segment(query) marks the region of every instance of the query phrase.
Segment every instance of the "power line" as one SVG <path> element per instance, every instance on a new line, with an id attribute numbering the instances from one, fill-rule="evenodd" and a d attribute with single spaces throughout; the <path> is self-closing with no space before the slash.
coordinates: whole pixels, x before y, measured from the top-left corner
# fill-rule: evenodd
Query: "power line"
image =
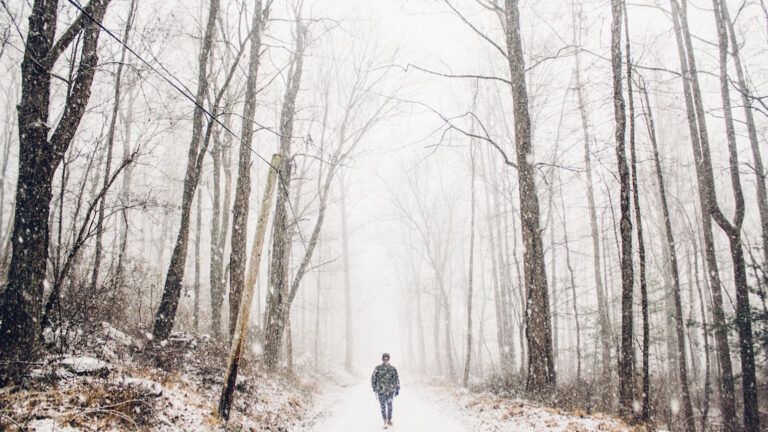
<path id="1" fill-rule="evenodd" d="M 192 103 L 205 114 L 207 115 L 210 121 L 214 121 L 230 134 L 238 140 L 242 146 L 246 148 L 254 154 L 261 160 L 277 172 L 280 185 L 287 191 L 289 186 L 284 179 L 281 171 L 250 146 L 243 141 L 243 139 L 224 124 L 212 113 L 199 103 L 195 98 L 152 65 L 116 35 L 97 20 L 89 13 L 75 0 L 67 0 L 85 16 L 98 26 L 113 39 L 154 72 Z M 298 217 L 289 199 L 288 198 L 287 203 L 296 224 L 298 224 Z M 301 241 L 306 253 L 308 246 L 300 229 L 297 229 Z M 179 82 L 181 81 L 169 71 L 166 73 Z M 319 280 L 317 274 L 313 271 L 316 280 Z M 264 129 L 268 130 L 270 129 L 260 125 L 258 126 Z M 279 136 L 280 134 L 273 131 L 270 131 Z"/>
<path id="2" fill-rule="evenodd" d="M 97 25 L 112 38 L 143 63 L 192 103 L 206 115 L 210 120 L 215 122 L 239 141 L 245 147 L 265 163 L 274 169 L 280 171 L 270 163 L 271 162 L 262 156 L 249 145 L 246 144 L 239 135 L 234 132 L 203 106 L 192 96 L 146 60 L 111 31 L 104 26 L 101 22 L 97 20 L 88 12 L 75 0 L 67 0 L 84 15 Z M 169 72 L 168 73 L 171 77 L 180 82 L 176 76 Z M 259 125 L 263 129 L 269 130 L 269 128 Z"/>

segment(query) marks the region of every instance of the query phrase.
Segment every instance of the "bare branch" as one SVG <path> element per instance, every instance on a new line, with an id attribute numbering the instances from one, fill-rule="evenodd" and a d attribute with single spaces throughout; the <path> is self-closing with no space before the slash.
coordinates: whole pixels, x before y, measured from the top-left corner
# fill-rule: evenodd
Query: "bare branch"
<path id="1" fill-rule="evenodd" d="M 486 80 L 499 81 L 509 85 L 513 84 L 509 80 L 504 78 L 493 76 L 488 76 L 469 74 L 448 74 L 435 71 L 431 70 L 409 63 L 403 69 L 406 73 L 411 68 L 430 74 L 443 77 L 450 78 L 465 78 Z"/>
<path id="2" fill-rule="evenodd" d="M 502 47 L 481 31 L 473 24 L 457 9 L 447 0 L 443 0 L 455 14 L 468 26 L 479 36 L 485 40 L 489 43 L 506 58 L 508 59 L 509 57 L 506 51 Z"/>

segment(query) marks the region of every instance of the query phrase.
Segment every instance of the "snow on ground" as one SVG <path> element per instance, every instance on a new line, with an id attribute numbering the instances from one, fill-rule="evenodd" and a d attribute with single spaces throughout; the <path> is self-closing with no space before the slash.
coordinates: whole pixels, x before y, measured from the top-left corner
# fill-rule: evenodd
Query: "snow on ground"
<path id="1" fill-rule="evenodd" d="M 229 424 L 224 424 L 213 414 L 223 379 L 221 360 L 226 352 L 208 338 L 175 333 L 165 348 L 149 358 L 138 338 L 129 336 L 105 324 L 100 332 L 91 336 L 92 344 L 75 355 L 49 356 L 24 388 L 0 388 L 0 431 L 63 431 L 67 432 L 140 430 L 165 432 L 186 431 L 222 431 L 365 432 L 383 430 L 377 396 L 372 392 L 367 378 L 340 373 L 313 376 L 309 381 L 322 380 L 324 392 L 317 396 L 305 379 L 266 372 L 254 364 L 245 363 L 238 380 L 234 406 Z M 574 432 L 628 432 L 628 428 L 616 419 L 598 414 L 591 416 L 533 404 L 526 401 L 502 398 L 487 392 L 474 393 L 417 382 L 405 377 L 399 398 L 394 399 L 393 430 L 405 432 L 520 432 L 543 431 Z"/>
<path id="2" fill-rule="evenodd" d="M 79 349 L 78 355 L 48 356 L 24 387 L 0 387 L 0 431 L 66 432 L 75 431 L 120 431 L 133 430 L 170 432 L 235 430 L 240 431 L 283 431 L 309 420 L 305 419 L 312 402 L 312 389 L 305 379 L 266 372 L 253 359 L 241 365 L 231 418 L 226 426 L 214 414 L 223 381 L 223 369 L 221 359 L 225 358 L 225 350 L 206 337 L 197 337 L 186 334 L 174 334 L 165 348 L 154 357 L 141 350 L 142 344 L 139 339 L 129 336 L 105 324 L 101 330 L 89 338 L 92 343 Z"/>
<path id="3" fill-rule="evenodd" d="M 404 383 L 400 396 L 395 398 L 392 429 L 401 432 L 530 432 L 539 431 L 584 432 L 598 431 L 615 432 L 626 432 L 630 430 L 618 420 L 602 415 L 588 416 L 577 413 L 567 413 L 557 409 L 535 405 L 524 401 L 504 399 L 487 393 L 456 392 L 442 387 L 436 387 L 419 383 Z M 309 429 L 314 432 L 356 431 L 363 432 L 383 430 L 383 424 L 379 412 L 378 400 L 365 379 L 333 395 L 326 395 L 324 414 L 321 420 Z"/>
<path id="4" fill-rule="evenodd" d="M 568 432 L 588 432 L 595 431 L 618 432 L 626 432 L 630 430 L 622 421 L 600 413 L 589 415 L 578 412 L 567 412 L 557 408 L 537 405 L 530 402 L 518 399 L 507 399 L 487 393 L 477 393 L 461 392 L 453 396 L 453 400 L 462 407 L 466 418 L 471 419 L 474 427 L 473 431 L 524 432 L 545 431 Z"/>

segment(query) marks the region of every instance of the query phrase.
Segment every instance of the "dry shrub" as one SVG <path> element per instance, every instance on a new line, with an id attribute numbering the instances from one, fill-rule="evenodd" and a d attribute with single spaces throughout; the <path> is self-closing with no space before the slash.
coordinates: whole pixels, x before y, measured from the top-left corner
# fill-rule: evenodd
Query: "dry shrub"
<path id="1" fill-rule="evenodd" d="M 125 386 L 118 383 L 109 383 L 103 380 L 78 380 L 77 385 L 65 388 L 42 382 L 36 382 L 26 389 L 18 388 L 5 388 L 0 397 L 0 430 L 18 431 L 25 430 L 32 420 L 47 418 L 55 419 L 58 423 L 75 427 L 89 428 L 98 430 L 110 428 L 117 428 L 122 430 L 145 429 L 155 424 L 155 405 L 156 397 L 145 392 L 139 387 Z"/>
<path id="2" fill-rule="evenodd" d="M 155 397 L 144 393 L 138 387 L 106 386 L 94 386 L 70 402 L 81 411 L 72 410 L 61 418 L 67 424 L 74 427 L 82 427 L 88 425 L 99 425 L 139 429 L 153 425 L 156 419 L 154 415 L 155 409 Z"/>

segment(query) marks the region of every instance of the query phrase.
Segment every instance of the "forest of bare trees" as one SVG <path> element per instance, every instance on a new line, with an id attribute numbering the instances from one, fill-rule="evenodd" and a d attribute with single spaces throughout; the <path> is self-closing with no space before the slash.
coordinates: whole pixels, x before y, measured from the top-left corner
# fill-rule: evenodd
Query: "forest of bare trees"
<path id="1" fill-rule="evenodd" d="M 560 408 L 569 412 L 606 413 L 633 427 L 690 431 L 760 431 L 768 425 L 768 193 L 762 156 L 768 147 L 768 62 L 768 5 L 761 0 L 521 1 L 513 0 L 201 0 L 177 2 L 150 0 L 0 0 L 0 387 L 0 405 L 14 406 L 24 392 L 49 387 L 49 371 L 70 357 L 88 354 L 105 362 L 103 332 L 131 337 L 129 358 L 147 370 L 182 373 L 193 362 L 216 418 L 248 417 L 249 391 L 262 379 L 310 380 L 316 383 L 366 376 L 384 351 L 416 382 Z M 0 408 L 0 428 L 22 426 L 13 410 Z"/>

